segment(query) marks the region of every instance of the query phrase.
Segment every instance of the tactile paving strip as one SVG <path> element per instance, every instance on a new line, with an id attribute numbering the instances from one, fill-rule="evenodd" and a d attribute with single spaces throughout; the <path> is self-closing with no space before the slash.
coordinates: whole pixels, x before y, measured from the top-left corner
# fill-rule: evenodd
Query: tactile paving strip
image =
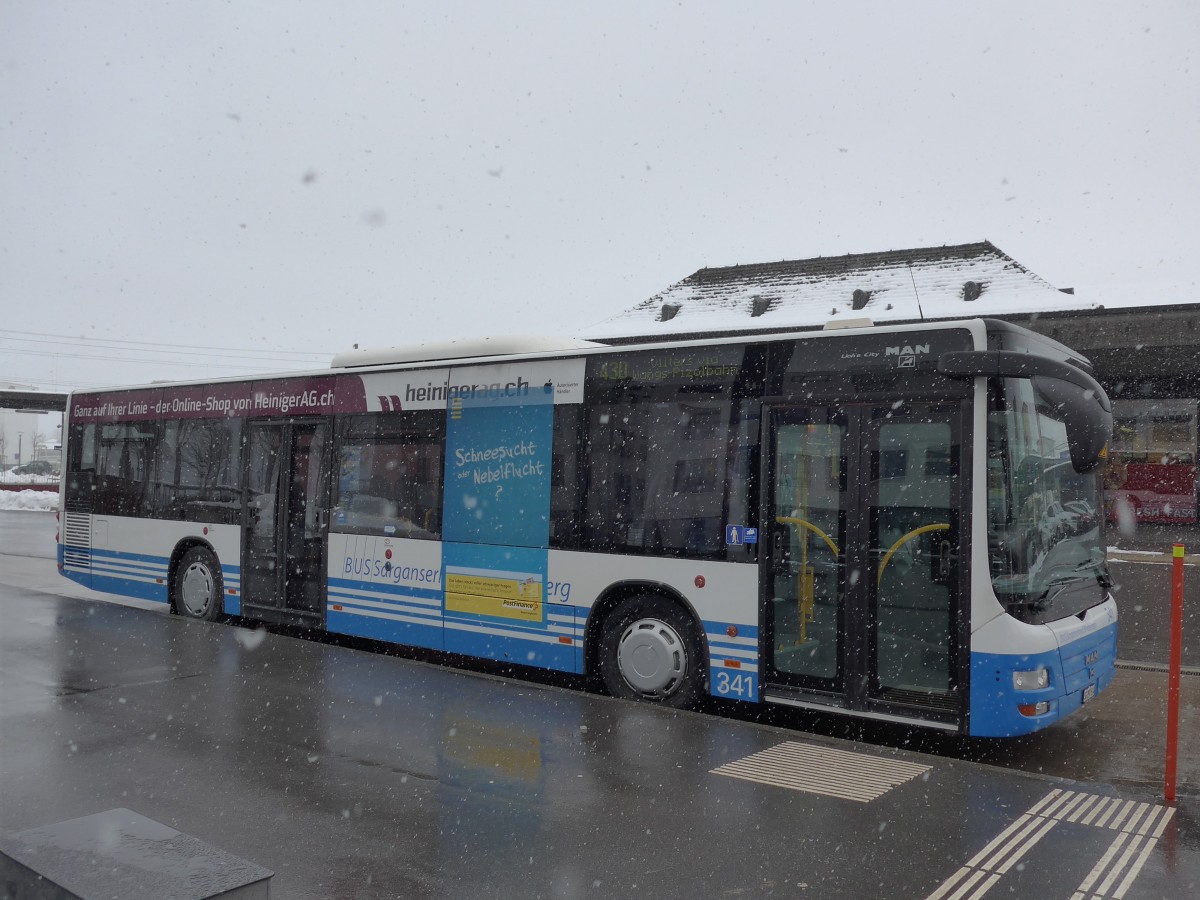
<path id="1" fill-rule="evenodd" d="M 796 742 L 787 742 L 718 767 L 711 772 L 761 784 L 861 802 L 867 802 L 876 799 L 895 787 L 929 771 L 931 767 Z"/>

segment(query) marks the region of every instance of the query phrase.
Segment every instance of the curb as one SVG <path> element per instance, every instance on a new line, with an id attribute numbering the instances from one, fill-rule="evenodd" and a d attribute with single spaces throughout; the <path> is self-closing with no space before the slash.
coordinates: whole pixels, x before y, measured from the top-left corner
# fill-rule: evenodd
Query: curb
<path id="1" fill-rule="evenodd" d="M 1173 558 L 1171 549 L 1160 551 L 1147 551 L 1108 549 L 1107 556 L 1110 561 L 1135 562 L 1142 562 L 1160 564 L 1170 564 Z M 1200 553 L 1186 553 L 1183 558 L 1186 565 L 1200 565 Z"/>

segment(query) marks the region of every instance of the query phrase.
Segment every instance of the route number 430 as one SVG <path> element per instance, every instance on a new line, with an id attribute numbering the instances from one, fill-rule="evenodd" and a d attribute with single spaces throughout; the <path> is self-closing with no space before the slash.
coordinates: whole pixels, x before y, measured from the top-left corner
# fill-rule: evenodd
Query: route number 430
<path id="1" fill-rule="evenodd" d="M 756 680 L 754 674 L 744 673 L 737 673 L 721 670 L 716 673 L 715 693 L 720 696 L 733 697 L 737 699 L 750 700 L 756 700 Z"/>

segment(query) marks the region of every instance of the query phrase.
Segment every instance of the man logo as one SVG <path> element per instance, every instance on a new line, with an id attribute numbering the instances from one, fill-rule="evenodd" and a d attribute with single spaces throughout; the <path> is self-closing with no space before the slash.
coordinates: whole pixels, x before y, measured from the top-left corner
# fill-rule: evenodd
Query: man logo
<path id="1" fill-rule="evenodd" d="M 897 358 L 897 368 L 915 368 L 917 355 L 928 355 L 931 347 L 927 344 L 914 345 L 892 346 L 885 348 L 885 356 Z"/>

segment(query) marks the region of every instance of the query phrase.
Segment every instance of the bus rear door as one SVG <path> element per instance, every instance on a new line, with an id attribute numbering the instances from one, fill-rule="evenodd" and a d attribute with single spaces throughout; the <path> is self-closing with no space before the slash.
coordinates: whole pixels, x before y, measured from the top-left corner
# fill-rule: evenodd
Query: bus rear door
<path id="1" fill-rule="evenodd" d="M 330 424 L 323 420 L 295 420 L 283 422 L 254 421 L 249 424 L 246 482 L 243 513 L 243 608 L 246 615 L 276 621 L 289 621 L 316 626 L 322 624 L 325 592 L 325 563 L 328 497 Z"/>

